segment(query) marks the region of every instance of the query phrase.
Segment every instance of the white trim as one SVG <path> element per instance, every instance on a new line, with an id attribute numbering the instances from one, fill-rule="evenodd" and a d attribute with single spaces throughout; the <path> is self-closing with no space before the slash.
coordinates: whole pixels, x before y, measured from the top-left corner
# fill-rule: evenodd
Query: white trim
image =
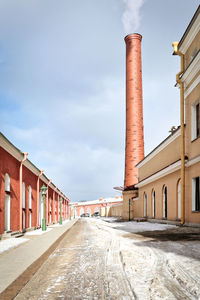
<path id="1" fill-rule="evenodd" d="M 19 161 L 21 161 L 24 157 L 24 155 L 17 150 L 4 136 L 0 133 L 0 146 L 7 152 Z"/>
<path id="2" fill-rule="evenodd" d="M 200 29 L 200 14 L 199 14 L 194 22 L 183 42 L 179 49 L 183 54 L 185 54 L 192 42 L 198 33 Z"/>
<path id="3" fill-rule="evenodd" d="M 195 211 L 195 200 L 196 186 L 196 178 L 192 178 L 192 211 Z"/>
<path id="4" fill-rule="evenodd" d="M 4 187 L 5 185 L 4 191 L 6 192 L 10 192 L 10 177 L 6 172 L 4 180 L 5 182 Z"/>
<path id="5" fill-rule="evenodd" d="M 184 93 L 184 99 L 186 99 L 193 90 L 200 82 L 200 74 L 196 79 L 191 85 Z"/>
<path id="6" fill-rule="evenodd" d="M 170 174 L 180 169 L 181 167 L 181 162 L 180 160 L 176 162 L 160 171 L 143 180 L 134 186 L 138 188 L 146 185 L 169 174 Z M 200 162 L 200 155 L 190 160 L 185 163 L 185 167 L 189 167 L 195 164 Z"/>
<path id="7" fill-rule="evenodd" d="M 200 155 L 198 156 L 194 158 L 193 158 L 186 163 L 186 167 L 189 167 L 195 164 L 200 162 Z"/>
<path id="8" fill-rule="evenodd" d="M 123 199 L 121 198 L 104 198 L 106 199 L 99 200 L 85 201 L 83 202 L 71 203 L 71 205 L 76 207 L 77 206 L 92 205 L 98 205 L 108 203 L 112 203 L 119 202 L 119 203 L 123 202 Z"/>
<path id="9" fill-rule="evenodd" d="M 186 70 L 181 79 L 182 82 L 185 82 L 186 86 L 189 84 L 194 77 L 200 70 L 200 51 L 198 54 Z"/>
<path id="10" fill-rule="evenodd" d="M 135 201 L 139 200 L 139 197 L 135 197 L 137 198 L 134 198 L 131 200 Z"/>
<path id="11" fill-rule="evenodd" d="M 29 186 L 28 195 L 29 209 L 32 209 L 32 188 L 30 184 Z"/>
<path id="12" fill-rule="evenodd" d="M 22 184 L 22 208 L 25 209 L 26 207 L 26 186 L 24 182 Z"/>
<path id="13" fill-rule="evenodd" d="M 181 135 L 180 127 L 176 132 L 167 138 L 166 141 L 165 141 L 156 148 L 147 156 L 139 163 L 137 165 L 138 168 L 142 167 L 145 164 L 149 161 L 160 152 L 165 148 L 177 138 Z"/>
<path id="14" fill-rule="evenodd" d="M 148 184 L 169 174 L 170 174 L 180 169 L 181 167 L 181 162 L 180 160 L 176 162 L 160 171 L 159 171 L 151 176 L 147 178 L 135 185 L 135 187 L 139 187 L 138 188 Z"/>

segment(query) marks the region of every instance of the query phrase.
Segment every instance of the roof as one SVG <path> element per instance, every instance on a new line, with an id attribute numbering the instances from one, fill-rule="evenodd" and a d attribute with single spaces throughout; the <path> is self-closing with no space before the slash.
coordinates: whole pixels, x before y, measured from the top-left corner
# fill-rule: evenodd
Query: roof
<path id="1" fill-rule="evenodd" d="M 184 41 L 186 37 L 194 23 L 197 17 L 200 13 L 200 5 L 199 5 L 195 13 L 190 22 L 183 35 L 179 43 L 178 44 L 178 48 L 180 48 Z"/>
<path id="2" fill-rule="evenodd" d="M 0 146 L 7 152 L 14 157 L 19 161 L 23 161 L 22 160 L 24 157 L 24 152 L 17 148 L 14 144 L 9 141 L 7 137 L 1 132 L 0 133 Z M 27 158 L 25 162 L 24 163 L 25 167 L 26 167 L 37 176 L 40 174 L 41 170 L 38 168 Z M 41 179 L 47 184 L 48 184 L 50 180 L 43 172 Z M 69 200 L 64 194 L 62 191 L 57 188 L 58 192 L 60 192 L 61 196 L 62 196 Z M 52 189 L 54 189 L 56 188 L 55 183 L 54 185 L 52 181 L 50 184 L 50 185 Z M 7 149 L 5 148 L 9 148 L 9 150 Z"/>
<path id="3" fill-rule="evenodd" d="M 136 165 L 136 167 L 140 167 L 140 164 L 143 162 L 150 156 L 158 149 L 166 142 L 172 137 L 180 130 L 180 126 L 179 126 L 165 139 L 156 147 L 146 156 Z"/>

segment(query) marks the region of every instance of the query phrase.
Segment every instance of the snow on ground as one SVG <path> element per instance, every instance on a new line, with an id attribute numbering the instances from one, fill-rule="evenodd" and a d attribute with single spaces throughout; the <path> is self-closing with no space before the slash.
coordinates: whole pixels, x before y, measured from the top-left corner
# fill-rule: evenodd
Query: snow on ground
<path id="1" fill-rule="evenodd" d="M 160 230 L 160 231 L 177 227 L 176 225 L 162 224 L 146 222 L 138 222 L 134 221 L 124 222 L 117 222 L 117 218 L 102 218 L 97 220 L 101 220 L 109 222 L 109 226 L 112 227 L 129 232 L 134 233 L 149 231 L 153 231 Z"/>
<path id="2" fill-rule="evenodd" d="M 46 231 L 42 231 L 42 228 L 31 231 L 25 233 L 25 235 L 41 235 L 48 232 L 52 230 L 52 228 L 47 227 L 47 230 Z"/>
<path id="3" fill-rule="evenodd" d="M 28 241 L 30 239 L 20 238 L 11 238 L 7 239 L 0 241 L 0 254 L 6 251 L 12 249 L 10 248 L 14 248 L 23 243 Z"/>
<path id="4" fill-rule="evenodd" d="M 99 225 L 106 222 L 108 228 L 117 229 L 114 239 L 119 237 L 120 243 L 120 254 L 125 273 L 138 298 L 143 300 L 146 299 L 182 299 L 196 299 L 200 300 L 200 250 L 199 229 L 163 224 L 144 222 L 116 222 L 116 220 L 104 217 L 103 222 L 99 219 L 98 221 Z"/>
<path id="5" fill-rule="evenodd" d="M 68 221 L 69 223 L 69 220 L 66 220 L 62 221 L 62 224 L 58 223 L 47 226 L 49 227 L 53 227 L 51 228 L 58 227 L 59 227 L 67 223 Z"/>

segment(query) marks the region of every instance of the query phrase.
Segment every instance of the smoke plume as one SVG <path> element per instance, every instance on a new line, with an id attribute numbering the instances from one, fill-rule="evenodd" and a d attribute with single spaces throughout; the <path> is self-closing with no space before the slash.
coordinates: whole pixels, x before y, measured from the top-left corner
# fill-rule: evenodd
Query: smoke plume
<path id="1" fill-rule="evenodd" d="M 140 11 L 141 8 L 144 3 L 145 0 L 123 0 L 123 1 L 125 4 L 125 8 L 124 12 L 122 16 L 122 21 L 124 28 L 125 33 L 127 34 L 131 33 L 136 32 L 140 25 L 141 18 Z"/>

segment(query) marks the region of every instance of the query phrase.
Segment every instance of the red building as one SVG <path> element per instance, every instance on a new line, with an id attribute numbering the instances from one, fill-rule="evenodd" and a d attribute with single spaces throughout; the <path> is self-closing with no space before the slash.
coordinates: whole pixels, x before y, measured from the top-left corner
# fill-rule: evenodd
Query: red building
<path id="1" fill-rule="evenodd" d="M 114 198 L 101 198 L 97 200 L 88 201 L 73 203 L 70 204 L 71 214 L 72 217 L 78 217 L 82 215 L 83 214 L 88 213 L 90 216 L 97 212 L 102 216 L 111 216 L 109 215 L 110 209 L 111 207 L 117 204 L 122 204 L 123 202 L 123 200 L 121 196 L 117 196 Z"/>
<path id="2" fill-rule="evenodd" d="M 41 227 L 43 215 L 43 199 L 40 190 L 43 184 L 47 187 L 47 191 L 45 204 L 46 222 L 48 224 L 59 222 L 61 212 L 63 220 L 67 219 L 69 215 L 69 199 L 53 184 L 51 180 L 46 177 L 44 173 L 40 170 L 27 158 L 28 153 L 23 153 L 18 149 L 0 132 L 0 213 L 0 238 L 3 233 L 10 231 L 24 231 L 29 228 L 37 228 Z"/>

